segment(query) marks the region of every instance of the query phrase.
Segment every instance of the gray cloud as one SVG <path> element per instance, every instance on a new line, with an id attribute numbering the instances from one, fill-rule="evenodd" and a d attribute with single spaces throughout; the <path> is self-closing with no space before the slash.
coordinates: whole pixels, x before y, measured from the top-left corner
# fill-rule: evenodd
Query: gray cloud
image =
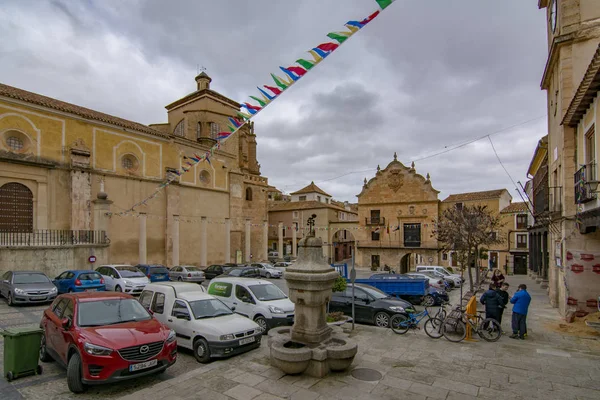
<path id="1" fill-rule="evenodd" d="M 520 0 L 507 0 L 500 2 L 430 0 L 426 2 L 399 0 L 256 118 L 259 157 L 263 173 L 276 186 L 292 192 L 313 180 L 340 200 L 354 201 L 365 177 L 372 178 L 378 164 L 385 167 L 396 150 L 400 160 L 406 164 L 480 136 L 544 115 L 546 111 L 545 93 L 538 89 L 547 51 L 545 16 L 534 4 Z M 271 0 L 202 2 L 192 1 L 130 0 L 49 1 L 7 0 L 0 11 L 0 71 L 5 83 L 148 124 L 167 120 L 163 106 L 194 90 L 197 64 L 204 65 L 213 79 L 213 88 L 236 100 L 246 100 L 258 85 L 269 83 L 269 74 L 305 55 L 306 50 L 327 39 L 325 33 L 342 29 L 345 21 L 363 17 L 375 8 L 375 1 L 354 0 L 340 1 L 299 0 L 291 3 Z M 431 173 L 433 186 L 441 192 L 440 199 L 451 193 L 506 187 L 517 198 L 510 180 L 503 171 L 486 139 L 416 163 L 418 173 Z M 492 136 L 500 157 L 515 180 L 525 181 L 526 170 L 537 141 L 547 132 L 544 118 Z"/>

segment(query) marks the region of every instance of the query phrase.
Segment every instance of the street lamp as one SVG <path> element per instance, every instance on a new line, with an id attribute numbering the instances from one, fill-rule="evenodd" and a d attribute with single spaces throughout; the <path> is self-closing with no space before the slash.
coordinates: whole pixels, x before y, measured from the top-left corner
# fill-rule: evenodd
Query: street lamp
<path id="1" fill-rule="evenodd" d="M 596 180 L 591 180 L 584 183 L 588 186 L 589 191 L 592 193 L 596 193 L 599 185 L 600 181 Z"/>

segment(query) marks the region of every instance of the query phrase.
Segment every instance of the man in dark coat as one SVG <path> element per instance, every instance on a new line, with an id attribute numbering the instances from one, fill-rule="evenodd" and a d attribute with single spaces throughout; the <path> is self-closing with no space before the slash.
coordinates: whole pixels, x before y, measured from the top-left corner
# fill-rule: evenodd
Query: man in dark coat
<path id="1" fill-rule="evenodd" d="M 498 321 L 501 325 L 502 321 L 503 313 L 509 301 L 509 296 L 508 292 L 509 284 L 505 282 L 504 282 L 499 289 L 496 289 L 497 293 L 502 297 L 502 307 L 499 312 L 498 317 L 499 317 Z"/>
<path id="2" fill-rule="evenodd" d="M 486 314 L 486 318 L 492 318 L 499 322 L 500 311 L 503 306 L 503 298 L 497 293 L 495 289 L 495 285 L 492 283 L 487 291 L 481 296 L 480 300 L 481 304 L 485 305 Z"/>

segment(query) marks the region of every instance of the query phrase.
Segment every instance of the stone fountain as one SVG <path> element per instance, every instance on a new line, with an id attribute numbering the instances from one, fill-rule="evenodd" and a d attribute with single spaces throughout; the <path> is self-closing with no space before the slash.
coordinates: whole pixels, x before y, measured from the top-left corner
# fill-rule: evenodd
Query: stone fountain
<path id="1" fill-rule="evenodd" d="M 277 367 L 287 374 L 304 374 L 320 378 L 332 371 L 340 371 L 349 368 L 357 352 L 357 344 L 346 338 L 338 326 L 335 330 L 326 323 L 326 305 L 331 298 L 333 284 L 339 274 L 325 262 L 322 253 L 322 240 L 315 237 L 314 230 L 315 214 L 308 220 L 309 234 L 299 242 L 299 249 L 297 261 L 285 270 L 284 277 L 287 282 L 291 301 L 295 303 L 295 319 L 292 327 L 283 327 L 272 329 L 269 333 L 270 361 L 273 366 Z"/>

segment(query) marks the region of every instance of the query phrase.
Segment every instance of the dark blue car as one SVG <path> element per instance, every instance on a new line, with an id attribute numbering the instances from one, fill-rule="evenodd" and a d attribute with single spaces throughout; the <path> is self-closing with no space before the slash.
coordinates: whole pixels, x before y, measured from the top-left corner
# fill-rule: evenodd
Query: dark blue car
<path id="1" fill-rule="evenodd" d="M 91 270 L 69 270 L 63 272 L 53 280 L 53 282 L 57 288 L 59 293 L 79 292 L 106 291 L 104 279 L 98 272 Z"/>
<path id="2" fill-rule="evenodd" d="M 169 270 L 165 266 L 157 264 L 150 264 L 152 265 L 144 264 L 139 264 L 135 267 L 145 274 L 151 282 L 162 282 L 170 280 L 169 274 Z"/>

